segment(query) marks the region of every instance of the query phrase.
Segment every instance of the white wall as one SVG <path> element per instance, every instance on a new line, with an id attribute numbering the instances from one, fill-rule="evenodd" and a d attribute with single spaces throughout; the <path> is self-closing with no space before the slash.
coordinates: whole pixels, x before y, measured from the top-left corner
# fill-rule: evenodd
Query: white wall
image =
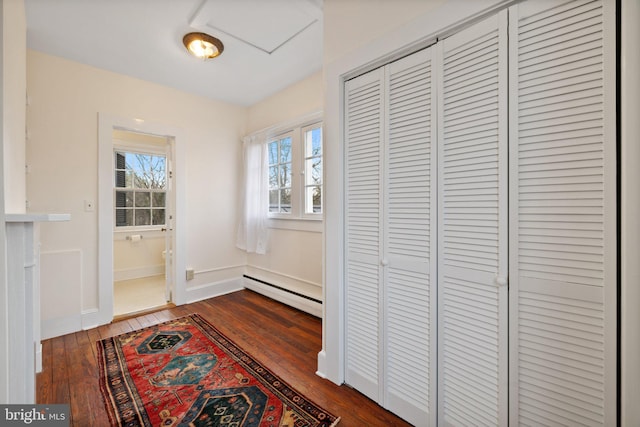
<path id="1" fill-rule="evenodd" d="M 304 230 L 274 228 L 292 225 L 288 220 L 271 221 L 272 227 L 269 231 L 269 243 L 267 255 L 248 254 L 247 274 L 251 276 L 319 300 L 322 298 L 322 226 L 319 222 L 310 226 L 314 231 L 309 231 L 309 224 L 301 221 L 296 221 Z M 323 89 L 322 71 L 316 73 L 269 98 L 249 108 L 248 115 L 248 133 L 283 124 L 322 110 L 322 99 Z"/>
<path id="2" fill-rule="evenodd" d="M 5 125 L 3 129 L 5 165 L 4 163 L 4 172 L 5 211 L 11 213 L 25 213 L 25 131 L 26 75 L 26 18 L 23 0 L 3 1 L 5 16 L 2 23 L 2 30 L 6 36 L 3 41 L 3 71 L 5 82 L 2 89 L 3 101 L 6 107 L 3 113 L 3 120 Z"/>
<path id="3" fill-rule="evenodd" d="M 27 113 L 28 129 L 31 135 L 26 152 L 30 171 L 27 177 L 28 197 L 32 211 L 62 212 L 71 213 L 71 222 L 42 227 L 42 246 L 43 270 L 50 257 L 60 259 L 72 268 L 43 271 L 42 285 L 43 291 L 55 296 L 46 303 L 53 306 L 65 306 L 66 310 L 51 310 L 63 314 L 65 318 L 47 319 L 43 306 L 43 323 L 57 322 L 69 329 L 78 329 L 78 317 L 98 309 L 98 205 L 94 211 L 85 212 L 84 200 L 98 201 L 98 112 L 129 119 L 135 118 L 181 129 L 183 137 L 179 143 L 185 143 L 186 193 L 185 221 L 186 227 L 186 264 L 196 270 L 196 277 L 185 286 L 196 295 L 206 296 L 209 284 L 241 277 L 247 255 L 235 247 L 235 235 L 240 156 L 240 137 L 246 133 L 246 108 L 229 105 L 136 79 L 94 68 L 34 51 L 28 51 L 27 84 L 31 100 Z"/>
<path id="4" fill-rule="evenodd" d="M 323 53 L 324 51 L 323 63 L 326 65 L 354 50 L 365 45 L 414 19 L 443 4 L 446 0 L 340 0 L 325 0 L 323 8 L 324 18 Z M 472 2 L 475 0 L 466 0 Z"/>
<path id="5" fill-rule="evenodd" d="M 621 372 L 621 426 L 628 427 L 640 425 L 640 352 L 640 310 L 640 265 L 637 260 L 640 249 L 640 196 L 637 185 L 640 181 L 640 122 L 637 115 L 640 110 L 640 85 L 638 81 L 640 70 L 640 52 L 637 45 L 640 40 L 640 30 L 637 23 L 640 18 L 640 3 L 636 0 L 622 0 L 621 5 L 622 28 L 621 67 L 621 160 L 621 219 L 622 223 L 621 244 L 622 249 L 621 260 Z"/>

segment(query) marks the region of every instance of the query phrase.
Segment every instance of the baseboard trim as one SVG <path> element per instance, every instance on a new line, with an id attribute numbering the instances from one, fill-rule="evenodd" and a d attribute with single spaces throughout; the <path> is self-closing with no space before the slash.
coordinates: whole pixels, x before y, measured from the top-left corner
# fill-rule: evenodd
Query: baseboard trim
<path id="1" fill-rule="evenodd" d="M 86 330 L 94 328 L 100 325 L 100 315 L 99 311 L 96 307 L 95 309 L 85 310 L 82 313 L 82 330 Z"/>
<path id="2" fill-rule="evenodd" d="M 70 316 L 52 319 L 48 319 L 42 323 L 41 340 L 44 340 L 76 332 L 82 330 L 82 316 L 78 314 Z"/>
<path id="3" fill-rule="evenodd" d="M 253 278 L 247 275 L 243 275 L 244 287 L 251 290 L 271 298 L 282 303 L 298 309 L 314 316 L 318 317 L 322 317 L 322 303 L 315 299 L 267 282 L 262 280 Z"/>
<path id="4" fill-rule="evenodd" d="M 185 289 L 186 303 L 191 303 L 219 296 L 241 290 L 245 287 L 243 281 L 242 277 L 238 277 L 229 280 L 225 280 L 206 284 L 191 288 Z"/>
<path id="5" fill-rule="evenodd" d="M 325 373 L 326 371 L 326 354 L 324 350 L 321 350 L 318 354 L 317 360 L 317 364 L 318 368 L 315 374 L 324 379 L 328 379 Z"/>

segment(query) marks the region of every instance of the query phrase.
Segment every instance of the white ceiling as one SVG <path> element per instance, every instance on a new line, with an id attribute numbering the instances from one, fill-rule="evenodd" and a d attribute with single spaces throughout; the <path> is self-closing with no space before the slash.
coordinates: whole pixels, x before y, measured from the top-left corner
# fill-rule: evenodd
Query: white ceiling
<path id="1" fill-rule="evenodd" d="M 252 105 L 321 69 L 322 63 L 322 0 L 25 0 L 27 20 L 27 43 L 29 48 L 100 68 L 168 86 L 214 99 L 245 106 Z M 189 55 L 182 43 L 182 36 L 191 31 L 205 32 L 221 39 L 224 44 L 224 53 L 217 58 L 204 62 Z"/>

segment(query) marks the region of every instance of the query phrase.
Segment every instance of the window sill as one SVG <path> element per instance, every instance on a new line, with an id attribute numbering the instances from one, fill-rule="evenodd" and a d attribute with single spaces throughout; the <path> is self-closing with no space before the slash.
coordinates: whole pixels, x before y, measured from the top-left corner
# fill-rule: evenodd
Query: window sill
<path id="1" fill-rule="evenodd" d="M 322 233 L 324 230 L 323 221 L 323 217 L 315 218 L 293 218 L 271 217 L 268 220 L 268 228 L 276 229 Z"/>

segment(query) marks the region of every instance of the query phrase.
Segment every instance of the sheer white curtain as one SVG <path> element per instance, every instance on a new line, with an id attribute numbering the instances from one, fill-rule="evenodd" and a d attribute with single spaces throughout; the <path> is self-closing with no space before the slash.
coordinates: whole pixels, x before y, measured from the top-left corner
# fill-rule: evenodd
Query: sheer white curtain
<path id="1" fill-rule="evenodd" d="M 268 240 L 268 228 L 267 224 L 268 206 L 268 169 L 266 134 L 255 134 L 243 138 L 243 152 L 244 168 L 240 218 L 236 246 L 250 253 L 265 254 Z"/>

